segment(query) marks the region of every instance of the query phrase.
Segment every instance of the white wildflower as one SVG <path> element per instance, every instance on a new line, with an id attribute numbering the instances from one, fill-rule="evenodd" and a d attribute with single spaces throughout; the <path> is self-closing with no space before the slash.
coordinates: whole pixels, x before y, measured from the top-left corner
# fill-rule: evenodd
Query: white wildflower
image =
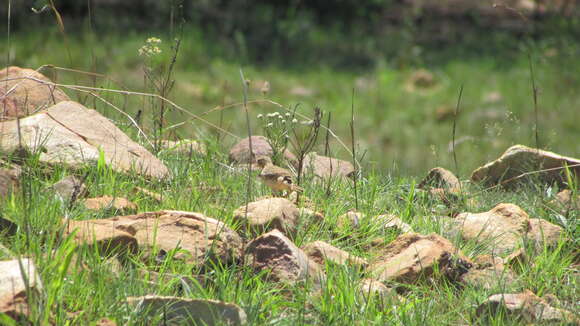
<path id="1" fill-rule="evenodd" d="M 273 125 L 273 123 L 269 123 L 265 126 L 268 127 L 272 127 Z"/>
<path id="2" fill-rule="evenodd" d="M 298 122 L 298 121 L 295 117 L 292 121 L 293 124 L 294 122 L 294 124 Z"/>
<path id="3" fill-rule="evenodd" d="M 282 119 L 284 120 L 281 120 L 281 123 L 286 123 L 286 120 Z"/>
<path id="4" fill-rule="evenodd" d="M 292 115 L 290 113 L 286 113 L 285 115 L 286 117 L 290 117 Z"/>
<path id="5" fill-rule="evenodd" d="M 263 114 L 258 114 L 257 117 L 258 119 L 262 119 L 263 118 Z"/>

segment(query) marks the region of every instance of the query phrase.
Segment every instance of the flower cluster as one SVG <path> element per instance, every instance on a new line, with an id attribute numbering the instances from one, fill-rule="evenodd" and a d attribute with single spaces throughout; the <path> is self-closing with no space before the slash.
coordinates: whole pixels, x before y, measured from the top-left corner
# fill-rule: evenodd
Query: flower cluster
<path id="1" fill-rule="evenodd" d="M 150 57 L 161 53 L 162 52 L 158 45 L 161 43 L 161 39 L 153 37 L 151 37 L 146 40 L 145 46 L 144 44 L 141 48 L 139 48 L 138 52 L 140 56 L 145 56 Z"/>
<path id="2" fill-rule="evenodd" d="M 274 152 L 273 159 L 275 161 L 282 158 L 282 154 L 288 145 L 290 134 L 294 128 L 294 126 L 298 121 L 293 114 L 287 112 L 287 113 L 274 112 L 272 113 L 256 115 L 264 130 L 264 133 L 270 144 Z"/>

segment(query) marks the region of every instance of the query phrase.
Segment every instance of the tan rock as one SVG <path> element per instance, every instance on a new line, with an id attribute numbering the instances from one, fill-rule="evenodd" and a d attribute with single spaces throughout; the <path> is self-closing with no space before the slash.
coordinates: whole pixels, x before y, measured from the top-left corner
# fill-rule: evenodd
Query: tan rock
<path id="1" fill-rule="evenodd" d="M 366 299 L 372 296 L 377 296 L 383 298 L 388 298 L 390 297 L 397 298 L 398 296 L 395 290 L 386 286 L 382 283 L 377 280 L 367 278 L 360 281 L 358 289 L 358 293 Z"/>
<path id="2" fill-rule="evenodd" d="M 133 215 L 121 216 L 103 219 L 80 221 L 70 221 L 67 229 L 69 233 L 78 227 L 82 232 L 77 233 L 77 237 L 84 235 L 78 241 L 91 243 L 93 238 L 100 239 L 108 239 L 121 236 L 125 239 L 133 241 L 139 248 L 145 252 L 145 258 L 153 256 L 162 259 L 171 251 L 175 249 L 182 249 L 171 257 L 199 266 L 203 264 L 209 259 L 216 260 L 224 264 L 234 262 L 241 258 L 242 241 L 238 234 L 221 222 L 198 213 L 165 210 L 154 212 L 150 212 Z"/>
<path id="3" fill-rule="evenodd" d="M 141 312 L 146 314 L 151 318 L 155 318 L 157 323 L 168 323 L 168 325 L 205 325 L 209 326 L 218 325 L 242 325 L 246 324 L 247 318 L 246 314 L 240 307 L 235 304 L 215 300 L 203 299 L 194 299 L 166 296 L 148 295 L 140 297 L 130 297 L 126 299 L 130 306 L 134 306 Z"/>
<path id="4" fill-rule="evenodd" d="M 103 219 L 101 220 L 89 220 L 79 221 L 69 220 L 65 221 L 65 229 L 64 236 L 68 236 L 74 232 L 74 241 L 79 245 L 97 246 L 99 254 L 105 256 L 112 256 L 118 254 L 125 255 L 129 253 L 136 253 L 138 246 L 137 239 L 130 233 L 123 230 L 117 229 L 110 219 Z"/>
<path id="5" fill-rule="evenodd" d="M 562 168 L 566 163 L 572 172 L 580 179 L 580 159 L 562 156 L 552 152 L 531 148 L 521 145 L 516 145 L 507 149 L 500 158 L 485 165 L 475 170 L 472 174 L 471 179 L 475 182 L 480 182 L 488 186 L 500 184 L 504 186 L 511 186 L 525 180 L 540 180 L 549 184 L 556 182 L 562 184 L 566 181 L 563 175 L 564 170 Z M 550 170 L 540 173 L 531 173 L 540 170 Z M 524 177 L 516 178 L 525 173 L 531 174 Z"/>
<path id="6" fill-rule="evenodd" d="M 234 211 L 234 218 L 242 221 L 242 225 L 251 231 L 256 235 L 261 234 L 270 230 L 277 229 L 288 235 L 293 234 L 296 230 L 299 220 L 300 212 L 296 206 L 287 199 L 274 197 L 260 200 L 254 202 L 248 203 L 246 212 L 246 204 L 240 207 Z"/>
<path id="7" fill-rule="evenodd" d="M 50 188 L 50 190 L 54 191 L 62 200 L 67 201 L 75 200 L 81 198 L 82 198 L 86 195 L 87 191 L 86 187 L 82 181 L 74 176 L 68 176 L 53 184 Z"/>
<path id="8" fill-rule="evenodd" d="M 20 131 L 19 133 L 17 121 L 5 121 L 0 123 L 2 134 L 0 138 L 0 150 L 10 153 L 19 149 L 21 143 L 31 152 L 38 152 L 40 162 L 51 164 L 64 164 L 70 167 L 77 168 L 84 164 L 98 162 L 101 149 L 106 162 L 113 169 L 119 172 L 135 172 L 146 177 L 162 179 L 170 177 L 169 171 L 165 165 L 143 147 L 133 141 L 110 121 L 95 110 L 90 110 L 78 103 L 69 101 L 63 101 L 41 112 L 27 117 L 20 120 Z"/>
<path id="9" fill-rule="evenodd" d="M 394 229 L 400 232 L 405 233 L 413 232 L 413 231 L 410 225 L 404 222 L 398 217 L 392 214 L 382 214 L 384 215 L 379 215 L 376 219 L 380 221 L 383 225 L 383 228 L 388 229 Z"/>
<path id="10" fill-rule="evenodd" d="M 566 213 L 567 211 L 576 210 L 580 210 L 580 191 L 574 198 L 573 193 L 570 189 L 564 189 L 557 194 L 555 200 L 552 201 L 551 204 L 559 208 L 562 213 Z"/>
<path id="11" fill-rule="evenodd" d="M 482 317 L 490 315 L 497 316 L 498 309 L 503 309 L 507 311 L 508 315 L 511 319 L 522 319 L 529 323 L 565 323 L 576 324 L 580 322 L 572 312 L 562 309 L 555 308 L 549 305 L 547 301 L 537 296 L 528 290 L 521 293 L 509 294 L 496 294 L 491 296 L 477 307 L 477 316 Z"/>
<path id="12" fill-rule="evenodd" d="M 250 144 L 249 138 L 244 138 L 232 147 L 229 153 L 230 160 L 231 160 L 237 163 L 255 163 L 257 157 L 266 156 L 271 158 L 274 153 L 270 144 L 267 138 L 263 136 L 252 136 L 252 150 L 253 156 L 250 161 Z M 284 158 L 293 165 L 295 165 L 297 161 L 296 157 L 288 149 L 284 153 Z"/>
<path id="13" fill-rule="evenodd" d="M 543 219 L 534 218 L 529 220 L 531 228 L 530 229 L 526 236 L 528 239 L 533 241 L 537 250 L 541 250 L 544 246 L 549 247 L 553 247 L 557 245 L 558 241 L 562 238 L 564 233 L 564 229 L 557 225 L 551 223 Z"/>
<path id="14" fill-rule="evenodd" d="M 185 156 L 196 155 L 200 155 L 202 156 L 207 155 L 207 151 L 206 146 L 202 143 L 198 141 L 189 139 L 184 139 L 177 141 L 165 140 L 161 142 L 162 148 L 170 152 L 174 152 L 181 155 Z"/>
<path id="15" fill-rule="evenodd" d="M 471 269 L 461 277 L 461 281 L 465 284 L 469 286 L 491 290 L 495 288 L 502 288 L 509 287 L 516 279 L 516 275 L 508 268 L 504 264 L 504 260 L 498 257 L 494 257 L 490 255 L 482 255 L 474 258 L 474 267 Z"/>
<path id="16" fill-rule="evenodd" d="M 430 170 L 427 175 L 419 184 L 416 188 L 427 190 L 433 188 L 440 188 L 450 192 L 459 192 L 461 185 L 459 179 L 450 171 L 440 167 L 437 167 Z"/>
<path id="17" fill-rule="evenodd" d="M 246 248 L 246 262 L 257 271 L 268 270 L 267 278 L 272 281 L 290 283 L 290 284 L 308 279 L 312 280 L 316 283 L 320 283 L 323 277 L 323 272 L 320 265 L 308 258 L 308 256 L 283 234 L 278 230 L 274 230 L 260 236 L 249 243 Z"/>
<path id="18" fill-rule="evenodd" d="M 304 172 L 312 172 L 316 176 L 322 179 L 335 178 L 342 178 L 351 177 L 355 172 L 354 166 L 350 162 L 320 155 L 314 152 L 306 154 L 304 161 Z"/>
<path id="19" fill-rule="evenodd" d="M 352 255 L 347 252 L 322 241 L 314 241 L 301 247 L 302 251 L 312 260 L 321 265 L 324 266 L 327 261 L 335 264 L 344 265 L 351 265 L 363 268 L 369 265 L 365 259 Z"/>
<path id="20" fill-rule="evenodd" d="M 105 209 L 113 209 L 119 211 L 125 211 L 125 212 L 137 210 L 137 205 L 130 201 L 125 198 L 121 197 L 102 196 L 102 197 L 91 198 L 85 199 L 84 204 L 85 208 L 89 210 L 97 211 Z"/>
<path id="21" fill-rule="evenodd" d="M 464 272 L 461 262 L 469 263 L 468 259 L 446 239 L 434 233 L 427 236 L 415 233 L 406 233 L 398 237 L 385 248 L 382 254 L 369 268 L 372 274 L 376 276 L 376 279 L 382 282 L 392 281 L 406 283 L 413 283 L 421 278 L 432 276 L 435 268 L 438 267 L 442 275 L 455 277 Z"/>
<path id="22" fill-rule="evenodd" d="M 31 260 L 27 259 L 21 259 L 19 260 L 10 260 L 0 261 L 0 314 L 5 314 L 14 319 L 26 318 L 30 312 L 28 305 L 27 294 L 27 290 L 34 291 L 40 291 L 43 287 L 42 283 L 37 273 L 35 266 Z"/>
<path id="23" fill-rule="evenodd" d="M 433 74 L 426 70 L 422 69 L 414 72 L 410 75 L 406 82 L 405 89 L 409 92 L 425 91 L 433 88 L 437 84 Z"/>
<path id="24" fill-rule="evenodd" d="M 19 117 L 21 118 L 35 113 L 59 102 L 71 99 L 60 89 L 55 86 L 49 85 L 52 81 L 42 74 L 34 70 L 13 66 L 0 71 L 0 121 L 5 119 L 9 120 Z"/>
<path id="25" fill-rule="evenodd" d="M 522 239 L 531 228 L 528 214 L 515 204 L 499 204 L 488 212 L 478 213 L 464 213 L 460 214 L 453 220 L 454 228 L 458 229 L 459 233 L 464 239 L 475 241 L 479 243 L 485 244 L 497 255 L 504 255 L 512 252 L 522 245 Z"/>
<path id="26" fill-rule="evenodd" d="M 9 196 L 19 185 L 20 171 L 15 169 L 0 168 L 0 200 L 4 198 Z"/>

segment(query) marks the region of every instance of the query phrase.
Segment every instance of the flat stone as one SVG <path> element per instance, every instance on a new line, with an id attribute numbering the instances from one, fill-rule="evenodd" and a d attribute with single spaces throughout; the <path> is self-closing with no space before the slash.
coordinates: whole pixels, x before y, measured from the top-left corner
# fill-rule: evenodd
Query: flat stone
<path id="1" fill-rule="evenodd" d="M 55 165 L 62 164 L 74 168 L 78 168 L 85 164 L 96 164 L 99 159 L 101 150 L 107 164 L 115 171 L 126 173 L 136 173 L 150 178 L 165 179 L 170 177 L 169 171 L 163 163 L 140 145 L 133 141 L 109 120 L 96 111 L 89 109 L 78 103 L 70 101 L 63 101 L 39 113 L 20 119 L 20 132 L 16 120 L 0 122 L 0 129 L 2 133 L 0 140 L 0 150 L 9 153 L 19 150 L 22 143 L 28 151 L 40 153 L 39 158 L 40 162 Z"/>
<path id="2" fill-rule="evenodd" d="M 43 286 L 33 263 L 30 259 L 25 258 L 18 260 L 10 260 L 0 261 L 0 313 L 6 314 L 10 317 L 17 320 L 27 317 L 30 312 L 28 305 L 27 294 L 27 286 L 32 291 L 38 291 L 42 290 Z M 26 279 L 23 278 L 23 274 Z"/>
<path id="3" fill-rule="evenodd" d="M 148 295 L 140 297 L 131 297 L 127 298 L 128 305 L 136 307 L 142 313 L 146 314 L 151 318 L 157 317 L 157 322 L 167 321 L 168 325 L 205 325 L 209 326 L 218 325 L 244 325 L 247 321 L 246 313 L 238 305 L 215 300 L 203 299 L 195 299 L 167 296 Z"/>
<path id="4" fill-rule="evenodd" d="M 383 223 L 383 228 L 388 229 L 394 229 L 400 232 L 405 233 L 413 232 L 413 231 L 410 225 L 404 222 L 398 217 L 396 215 L 390 214 L 382 214 L 384 215 L 379 215 L 376 219 L 381 221 L 382 225 Z"/>
<path id="5" fill-rule="evenodd" d="M 125 212 L 133 211 L 137 211 L 137 205 L 130 201 L 125 198 L 121 197 L 101 196 L 103 197 L 89 198 L 84 201 L 84 205 L 87 210 L 97 211 L 105 209 L 112 209 Z"/>
<path id="6" fill-rule="evenodd" d="M 266 279 L 277 282 L 293 283 L 310 279 L 319 285 L 324 276 L 320 265 L 313 261 L 299 248 L 294 243 L 278 230 L 274 230 L 260 236 L 249 243 L 246 248 L 246 262 L 258 272 L 267 270 L 268 272 Z"/>
<path id="7" fill-rule="evenodd" d="M 11 66 L 0 71 L 0 121 L 14 119 L 18 117 L 22 118 L 35 113 L 46 108 L 62 101 L 71 100 L 60 88 L 50 85 L 51 80 L 39 72 L 34 70 L 15 66 Z"/>
<path id="8" fill-rule="evenodd" d="M 531 180 L 535 181 L 540 180 L 548 184 L 556 182 L 562 185 L 566 182 L 563 166 L 568 165 L 570 170 L 576 175 L 577 180 L 580 180 L 580 159 L 563 156 L 552 152 L 531 148 L 521 145 L 516 145 L 507 149 L 497 160 L 490 162 L 483 166 L 473 171 L 471 178 L 474 182 L 480 182 L 488 186 L 492 186 L 500 184 L 504 186 L 511 186 L 525 180 Z M 542 170 L 551 170 L 540 173 L 534 173 L 521 178 L 513 179 L 523 174 Z"/>
<path id="9" fill-rule="evenodd" d="M 304 169 L 307 173 L 311 171 L 317 177 L 322 179 L 337 178 L 343 178 L 352 177 L 355 171 L 354 166 L 350 162 L 330 157 L 322 156 L 314 152 L 306 154 L 304 161 Z"/>
<path id="10" fill-rule="evenodd" d="M 381 299 L 386 299 L 391 298 L 395 299 L 400 300 L 400 299 L 395 290 L 386 286 L 382 283 L 376 280 L 370 278 L 366 278 L 360 281 L 358 288 L 358 294 L 362 296 L 366 301 L 371 297 L 375 296 Z"/>
<path id="11" fill-rule="evenodd" d="M 175 249 L 181 250 L 171 257 L 199 266 L 203 264 L 208 260 L 218 261 L 224 264 L 231 263 L 240 259 L 242 252 L 242 241 L 238 234 L 221 222 L 212 218 L 207 217 L 200 213 L 164 210 L 162 211 L 142 213 L 135 215 L 120 216 L 104 219 L 80 221 L 69 221 L 68 232 L 72 232 L 75 228 L 79 228 L 81 232 L 77 233 L 78 241 L 92 243 L 92 239 L 107 239 L 119 237 L 137 246 L 145 253 L 144 258 L 153 256 L 160 259 L 164 258 L 166 254 Z"/>
<path id="12" fill-rule="evenodd" d="M 364 259 L 353 255 L 343 250 L 322 241 L 314 241 L 301 247 L 302 251 L 312 260 L 321 265 L 324 266 L 326 261 L 336 264 L 357 266 L 364 269 L 369 263 Z"/>
<path id="13" fill-rule="evenodd" d="M 559 240 L 563 238 L 564 233 L 564 229 L 557 225 L 551 223 L 543 219 L 534 218 L 529 220 L 531 226 L 529 231 L 526 236 L 527 236 L 528 240 L 533 240 L 536 250 L 541 250 L 545 246 L 549 248 L 552 248 L 556 246 Z"/>
<path id="14" fill-rule="evenodd" d="M 550 203 L 558 208 L 560 212 L 565 213 L 569 211 L 580 210 L 580 191 L 574 198 L 573 193 L 570 189 L 564 189 L 557 194 L 555 199 Z"/>
<path id="15" fill-rule="evenodd" d="M 462 238 L 480 243 L 485 244 L 497 255 L 504 255 L 512 252 L 522 245 L 522 239 L 530 230 L 531 226 L 528 214 L 516 205 L 503 203 L 486 212 L 480 213 L 460 213 L 453 221 L 453 228 L 457 229 Z"/>
<path id="16" fill-rule="evenodd" d="M 450 241 L 434 233 L 427 235 L 423 235 L 415 233 L 406 233 L 398 237 L 386 247 L 382 250 L 382 254 L 370 265 L 369 269 L 372 275 L 375 275 L 376 279 L 382 282 L 387 282 L 391 281 L 405 283 L 413 283 L 424 277 L 431 277 L 437 265 L 442 275 L 456 278 L 467 271 L 470 263 L 468 258 L 463 255 Z"/>
<path id="17" fill-rule="evenodd" d="M 531 323 L 552 323 L 577 325 L 580 321 L 572 312 L 562 309 L 555 308 L 549 305 L 547 301 L 537 296 L 528 290 L 521 293 L 499 294 L 492 295 L 477 307 L 477 316 L 482 317 L 491 315 L 495 317 L 500 309 L 507 311 L 508 316 L 511 320 L 516 319 L 522 319 L 526 322 Z"/>
<path id="18" fill-rule="evenodd" d="M 240 207 L 234 211 L 234 218 L 242 221 L 243 226 L 251 231 L 255 236 L 271 230 L 277 229 L 288 235 L 294 234 L 300 218 L 300 212 L 296 206 L 287 199 L 274 197 L 259 200 L 254 202 L 248 203 L 246 212 L 246 204 Z"/>
<path id="19" fill-rule="evenodd" d="M 250 142 L 248 137 L 241 140 L 230 149 L 229 156 L 230 160 L 239 164 L 256 163 L 256 158 L 262 156 L 272 157 L 274 153 L 270 144 L 267 138 L 263 136 L 252 136 L 252 150 L 253 156 L 250 160 Z M 284 153 L 284 158 L 293 165 L 295 165 L 297 161 L 296 157 L 288 149 Z"/>

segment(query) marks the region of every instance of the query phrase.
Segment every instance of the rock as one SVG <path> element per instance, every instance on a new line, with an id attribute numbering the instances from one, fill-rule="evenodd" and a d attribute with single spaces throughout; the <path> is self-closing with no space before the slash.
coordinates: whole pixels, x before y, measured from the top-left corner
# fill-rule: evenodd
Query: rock
<path id="1" fill-rule="evenodd" d="M 238 234 L 221 222 L 198 213 L 164 210 L 163 211 L 151 212 L 101 219 L 81 221 L 69 221 L 68 233 L 79 227 L 82 232 L 77 233 L 77 237 L 84 235 L 79 241 L 92 243 L 92 238 L 101 239 L 122 236 L 129 242 L 134 242 L 139 248 L 145 252 L 145 258 L 153 256 L 161 260 L 172 250 L 181 249 L 171 257 L 199 266 L 203 264 L 209 259 L 225 264 L 239 260 L 241 256 L 242 241 Z"/>
<path id="2" fill-rule="evenodd" d="M 97 319 L 95 326 L 117 326 L 117 324 L 113 321 L 107 318 L 102 318 L 98 320 Z"/>
<path id="3" fill-rule="evenodd" d="M 123 255 L 136 253 L 138 246 L 137 239 L 130 233 L 120 229 L 117 229 L 111 219 L 103 219 L 99 220 L 86 220 L 82 221 L 66 220 L 65 223 L 64 237 L 74 233 L 74 241 L 79 245 L 96 246 L 100 254 L 104 256 L 112 256 L 120 253 Z"/>
<path id="4" fill-rule="evenodd" d="M 465 240 L 470 240 L 487 245 L 496 255 L 502 255 L 511 253 L 521 245 L 522 239 L 531 228 L 530 221 L 528 214 L 515 204 L 499 204 L 488 212 L 478 213 L 460 213 L 453 221 L 454 227 Z"/>
<path id="5" fill-rule="evenodd" d="M 184 292 L 187 288 L 188 293 L 192 292 L 196 285 L 195 280 L 202 285 L 205 282 L 204 275 L 196 275 L 195 279 L 191 276 L 182 275 L 166 273 L 162 273 L 141 269 L 139 269 L 138 272 L 140 278 L 145 282 L 153 286 L 160 286 L 164 287 L 170 285 L 177 285 L 177 288 Z"/>
<path id="6" fill-rule="evenodd" d="M 295 233 L 299 220 L 300 212 L 294 204 L 285 198 L 268 198 L 249 203 L 248 202 L 246 215 L 246 204 L 240 207 L 234 211 L 234 218 L 240 220 L 245 228 L 249 229 L 253 234 L 258 235 L 273 229 L 277 229 L 288 235 Z"/>
<path id="7" fill-rule="evenodd" d="M 440 167 L 437 167 L 430 170 L 426 177 L 420 182 L 417 188 L 427 190 L 433 188 L 440 188 L 450 192 L 457 192 L 460 190 L 461 186 L 459 179 L 450 171 Z"/>
<path id="8" fill-rule="evenodd" d="M 34 70 L 30 69 L 11 66 L 0 71 L 0 121 L 5 120 L 10 120 L 19 117 L 21 118 L 35 113 L 57 103 L 71 99 L 60 89 L 55 86 L 49 85 L 52 81 L 42 74 Z"/>
<path id="9" fill-rule="evenodd" d="M 94 164 L 98 162 L 101 150 L 108 165 L 117 172 L 134 172 L 150 178 L 165 179 L 171 176 L 169 171 L 164 164 L 140 145 L 134 142 L 109 120 L 96 111 L 87 108 L 78 103 L 69 101 L 63 101 L 41 112 L 20 120 L 20 134 L 18 130 L 17 121 L 5 121 L 0 123 L 0 129 L 4 133 L 0 139 L 0 150 L 10 153 L 19 149 L 21 143 L 31 152 L 38 152 L 40 162 L 52 164 L 64 164 L 70 167 L 77 168 L 84 164 Z"/>
<path id="10" fill-rule="evenodd" d="M 15 235 L 18 230 L 18 225 L 12 221 L 1 216 L 0 217 L 0 236 L 11 236 Z"/>
<path id="11" fill-rule="evenodd" d="M 203 156 L 207 155 L 207 150 L 205 145 L 195 140 L 185 139 L 183 140 L 175 141 L 167 140 L 163 140 L 161 143 L 163 149 L 167 151 L 174 152 L 183 156 L 199 155 Z"/>
<path id="12" fill-rule="evenodd" d="M 16 169 L 0 168 L 0 200 L 9 196 L 19 185 L 20 171 Z"/>
<path id="13" fill-rule="evenodd" d="M 369 265 L 365 259 L 352 255 L 347 252 L 322 241 L 314 241 L 301 247 L 302 251 L 313 261 L 323 266 L 324 266 L 327 261 L 335 264 L 344 265 L 351 265 L 363 268 Z"/>
<path id="14" fill-rule="evenodd" d="M 50 190 L 54 191 L 62 200 L 67 202 L 71 201 L 75 201 L 77 199 L 82 198 L 86 195 L 87 191 L 86 187 L 82 181 L 74 176 L 67 176 L 51 186 Z"/>
<path id="15" fill-rule="evenodd" d="M 564 229 L 557 225 L 551 223 L 543 219 L 535 218 L 529 220 L 531 226 L 529 231 L 526 235 L 528 240 L 533 241 L 534 247 L 537 251 L 543 249 L 545 245 L 545 247 L 555 247 L 560 239 L 562 238 L 564 233 Z"/>
<path id="16" fill-rule="evenodd" d="M 336 178 L 337 177 L 342 178 L 351 177 L 355 172 L 354 166 L 350 162 L 320 155 L 314 152 L 306 154 L 304 161 L 304 171 L 309 172 L 311 171 L 314 175 L 322 179 Z"/>
<path id="17" fill-rule="evenodd" d="M 377 296 L 385 298 L 388 297 L 397 297 L 397 294 L 394 289 L 390 288 L 386 286 L 382 283 L 377 280 L 368 278 L 361 280 L 359 286 L 358 293 L 365 298 L 368 298 L 372 296 Z"/>
<path id="18" fill-rule="evenodd" d="M 436 84 L 435 78 L 432 73 L 426 70 L 422 69 L 416 71 L 411 74 L 407 80 L 405 89 L 409 92 L 423 91 L 432 89 Z"/>
<path id="19" fill-rule="evenodd" d="M 413 232 L 413 231 L 410 225 L 404 222 L 398 217 L 392 214 L 383 214 L 385 215 L 380 215 L 376 218 L 382 222 L 383 224 L 383 228 L 388 229 L 395 229 L 400 232 L 405 233 Z"/>
<path id="20" fill-rule="evenodd" d="M 423 235 L 416 233 L 406 233 L 398 237 L 383 250 L 381 256 L 368 268 L 371 272 L 380 282 L 387 282 L 391 281 L 405 283 L 413 283 L 417 281 L 421 278 L 426 278 L 432 276 L 435 268 L 439 268 L 440 273 L 445 276 L 453 279 L 457 278 L 468 270 L 470 262 L 450 241 L 434 233 L 427 235 Z"/>
<path id="21" fill-rule="evenodd" d="M 434 233 L 425 236 L 417 233 L 406 233 L 398 237 L 383 250 L 382 254 L 369 268 L 372 274 L 381 282 L 387 282 L 391 281 L 405 283 L 413 283 L 422 278 L 432 276 L 435 268 L 439 268 L 440 273 L 445 276 L 453 279 L 457 278 L 469 269 L 470 263 L 468 259 L 446 239 Z"/>
<path id="22" fill-rule="evenodd" d="M 509 187 L 525 180 L 539 180 L 548 184 L 556 182 L 562 185 L 567 181 L 562 167 L 566 164 L 570 167 L 570 171 L 576 175 L 576 179 L 580 180 L 580 160 L 573 158 L 559 155 L 552 152 L 531 148 L 521 145 L 516 145 L 507 149 L 500 158 L 485 165 L 475 170 L 472 174 L 471 179 L 475 182 L 480 182 L 487 186 L 500 185 Z M 525 173 L 550 169 L 552 170 L 539 173 L 535 173 L 516 179 L 515 178 Z"/>
<path id="23" fill-rule="evenodd" d="M 564 213 L 570 210 L 580 210 L 580 194 L 574 197 L 573 198 L 573 193 L 570 189 L 566 189 L 561 191 L 557 194 L 555 199 L 551 203 L 552 205 L 558 207 L 560 211 Z"/>
<path id="24" fill-rule="evenodd" d="M 23 258 L 19 260 L 10 260 L 0 261 L 0 314 L 6 314 L 10 317 L 16 320 L 27 317 L 29 313 L 27 294 L 27 290 L 34 291 L 40 291 L 43 287 L 42 283 L 31 260 Z"/>
<path id="25" fill-rule="evenodd" d="M 361 222 L 364 217 L 365 219 L 365 214 L 364 214 L 360 212 L 352 211 L 348 211 L 348 212 L 338 217 L 337 222 L 337 226 L 340 228 L 356 228 L 360 227 Z"/>
<path id="26" fill-rule="evenodd" d="M 308 258 L 308 256 L 283 234 L 278 230 L 274 230 L 260 236 L 249 243 L 246 248 L 246 262 L 258 272 L 266 270 L 269 272 L 266 277 L 270 280 L 277 282 L 293 283 L 309 279 L 313 280 L 318 285 L 324 276 L 320 265 Z"/>
<path id="27" fill-rule="evenodd" d="M 229 155 L 229 159 L 239 164 L 246 163 L 255 163 L 257 157 L 263 156 L 272 157 L 274 153 L 270 144 L 267 138 L 263 136 L 252 136 L 252 150 L 253 156 L 250 161 L 250 149 L 249 138 L 244 138 L 231 148 Z M 288 149 L 284 153 L 284 158 L 293 165 L 295 165 L 297 161 L 296 157 Z"/>
<path id="28" fill-rule="evenodd" d="M 499 310 L 505 310 L 510 318 L 522 319 L 528 323 L 556 323 L 561 324 L 563 323 L 576 324 L 580 322 L 572 312 L 562 309 L 555 308 L 549 305 L 547 301 L 537 296 L 528 290 L 521 293 L 509 294 L 496 294 L 491 296 L 477 307 L 477 314 L 479 317 L 496 316 Z"/>
<path id="29" fill-rule="evenodd" d="M 300 209 L 299 207 L 299 211 L 301 218 L 301 219 L 314 222 L 315 223 L 321 223 L 323 222 L 325 217 L 324 216 L 321 212 L 318 212 L 308 208 L 301 207 Z"/>
<path id="30" fill-rule="evenodd" d="M 140 297 L 130 297 L 126 299 L 130 306 L 135 306 L 141 313 L 145 313 L 149 318 L 153 318 L 157 317 L 156 321 L 159 323 L 167 321 L 168 325 L 205 325 L 209 326 L 218 325 L 242 325 L 246 323 L 247 319 L 246 312 L 235 304 L 215 300 L 203 299 L 194 299 L 166 296 L 148 295 Z"/>
<path id="31" fill-rule="evenodd" d="M 90 210 L 97 211 L 105 209 L 113 209 L 117 211 L 121 211 L 125 212 L 130 211 L 137 211 L 137 205 L 130 201 L 125 198 L 121 197 L 101 196 L 103 197 L 89 198 L 84 201 L 84 205 L 86 209 Z"/>
<path id="32" fill-rule="evenodd" d="M 474 267 L 471 269 L 461 277 L 461 281 L 465 284 L 477 288 L 482 288 L 487 290 L 491 290 L 495 288 L 499 288 L 503 289 L 509 286 L 516 281 L 516 276 L 510 269 L 505 267 L 503 259 L 489 255 L 482 255 L 474 258 Z"/>

